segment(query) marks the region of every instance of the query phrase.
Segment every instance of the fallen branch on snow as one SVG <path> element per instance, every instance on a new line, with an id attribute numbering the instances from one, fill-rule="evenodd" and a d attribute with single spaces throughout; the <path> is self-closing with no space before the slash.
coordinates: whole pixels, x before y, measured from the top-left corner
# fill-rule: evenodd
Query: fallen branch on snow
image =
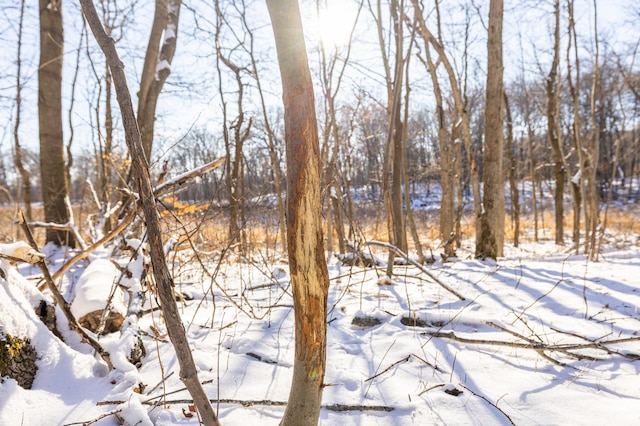
<path id="1" fill-rule="evenodd" d="M 322 409 L 339 412 L 356 411 L 364 411 L 387 412 L 395 411 L 393 407 L 386 406 L 366 405 L 332 404 L 326 404 L 321 406 Z M 210 403 L 234 404 L 238 404 L 245 407 L 254 406 L 287 406 L 287 401 L 259 400 L 220 399 L 211 399 Z M 167 400 L 162 402 L 170 405 L 181 404 L 193 404 L 193 400 L 189 399 L 179 399 L 175 400 Z M 123 400 L 115 400 L 111 401 L 101 401 L 95 404 L 99 406 L 112 405 L 119 405 L 128 402 Z M 149 401 L 143 401 L 142 404 L 147 405 L 151 405 L 156 404 Z"/>
<path id="2" fill-rule="evenodd" d="M 370 240 L 365 243 L 367 245 L 373 245 L 383 247 L 393 251 L 397 254 L 401 256 L 408 262 L 419 269 L 428 276 L 436 283 L 452 294 L 456 296 L 460 300 L 466 300 L 465 297 L 444 283 L 434 275 L 427 269 L 424 266 L 412 259 L 405 253 L 397 247 L 391 244 L 374 240 Z"/>
<path id="3" fill-rule="evenodd" d="M 460 386 L 464 388 L 474 395 L 482 399 L 501 413 L 508 419 L 511 424 L 515 426 L 514 422 L 508 414 L 500 408 L 498 407 L 497 402 L 495 403 L 491 402 L 488 398 L 482 395 L 477 393 L 468 387 L 461 383 L 460 382 Z M 498 403 L 499 401 L 501 399 L 498 399 Z"/>
<path id="4" fill-rule="evenodd" d="M 618 354 L 634 360 L 640 359 L 640 355 L 636 354 L 620 354 L 607 348 L 606 346 L 636 341 L 640 341 L 640 337 L 631 337 L 615 339 L 601 342 L 593 342 L 581 344 L 579 343 L 568 344 L 550 345 L 538 342 L 526 342 L 528 343 L 502 341 L 483 339 L 475 339 L 459 336 L 452 332 L 442 332 L 438 331 L 428 332 L 423 333 L 433 337 L 450 339 L 457 342 L 469 344 L 480 345 L 507 346 L 506 347 L 529 349 L 539 351 L 555 351 L 564 353 L 579 358 L 587 358 L 596 361 L 599 359 L 565 352 L 571 350 L 598 349 L 606 352 L 610 354 Z"/>

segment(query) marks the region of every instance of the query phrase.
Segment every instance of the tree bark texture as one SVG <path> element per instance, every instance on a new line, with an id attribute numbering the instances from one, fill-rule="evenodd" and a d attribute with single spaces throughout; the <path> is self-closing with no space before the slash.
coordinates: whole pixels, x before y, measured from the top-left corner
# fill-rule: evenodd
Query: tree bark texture
<path id="1" fill-rule="evenodd" d="M 46 0 L 39 0 L 40 32 L 40 58 L 38 70 L 38 105 L 41 182 L 45 221 L 60 224 L 66 224 L 69 220 L 69 214 L 65 200 L 69 192 L 69 185 L 65 168 L 61 97 L 62 81 L 63 49 L 64 38 L 61 1 L 53 2 Z M 75 246 L 75 241 L 70 231 L 46 228 L 46 241 L 60 245 Z"/>
<path id="2" fill-rule="evenodd" d="M 505 213 L 503 163 L 504 127 L 502 32 L 503 10 L 503 0 L 491 0 L 489 15 L 488 52 L 485 116 L 485 124 L 483 166 L 483 210 L 479 223 L 480 229 L 477 233 L 476 250 L 476 257 L 495 259 L 503 255 Z"/>
<path id="3" fill-rule="evenodd" d="M 133 173 L 140 192 L 140 198 L 145 218 L 152 267 L 169 337 L 175 349 L 180 368 L 180 377 L 192 397 L 204 424 L 213 426 L 220 424 L 199 379 L 173 293 L 173 281 L 166 263 L 156 202 L 150 180 L 149 169 L 138 128 L 124 71 L 124 65 L 120 60 L 113 41 L 105 32 L 91 0 L 81 0 L 82 10 L 100 47 L 103 51 L 112 74 L 118 102 L 120 107 L 127 145 L 131 154 Z"/>
<path id="4" fill-rule="evenodd" d="M 287 238 L 290 270 L 292 282 L 295 318 L 295 355 L 292 384 L 286 410 L 281 425 L 317 425 L 319 416 L 326 360 L 326 312 L 329 281 L 323 242 L 321 207 L 321 195 L 320 154 L 313 88 L 306 53 L 299 8 L 297 0 L 266 0 L 273 28 L 283 88 L 287 173 Z"/>

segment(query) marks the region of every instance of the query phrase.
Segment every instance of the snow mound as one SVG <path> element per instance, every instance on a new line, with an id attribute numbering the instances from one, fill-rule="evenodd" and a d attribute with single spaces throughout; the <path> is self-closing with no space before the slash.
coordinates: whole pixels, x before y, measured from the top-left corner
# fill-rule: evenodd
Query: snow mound
<path id="1" fill-rule="evenodd" d="M 95 394 L 109 386 L 108 382 L 100 377 L 102 372 L 107 371 L 92 356 L 76 352 L 56 337 L 39 318 L 34 309 L 46 298 L 6 260 L 2 259 L 0 263 L 0 309 L 0 333 L 29 339 L 37 354 L 37 373 L 31 390 L 21 389 L 14 380 L 5 378 L 0 384 L 0 400 L 5 407 L 11 407 L 10 410 L 0 410 L 0 424 L 23 424 L 27 425 L 50 424 L 50 418 L 60 418 L 75 409 L 80 413 L 95 405 Z M 93 399 L 85 405 L 86 399 Z"/>
<path id="2" fill-rule="evenodd" d="M 108 318 L 114 323 L 114 327 L 117 329 L 126 315 L 127 311 L 124 292 L 119 286 L 113 287 L 121 274 L 118 269 L 109 259 L 96 259 L 85 270 L 80 277 L 76 288 L 75 297 L 71 306 L 71 310 L 74 316 L 79 319 L 81 324 L 92 329 L 97 327 L 91 327 L 83 322 L 83 318 L 87 318 L 88 314 L 101 313 L 107 306 L 108 301 L 110 301 L 108 306 L 110 313 Z"/>

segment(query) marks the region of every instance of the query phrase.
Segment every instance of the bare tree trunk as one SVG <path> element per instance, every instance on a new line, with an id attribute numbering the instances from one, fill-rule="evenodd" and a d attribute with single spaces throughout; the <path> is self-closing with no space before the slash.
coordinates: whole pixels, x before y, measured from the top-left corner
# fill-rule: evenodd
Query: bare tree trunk
<path id="1" fill-rule="evenodd" d="M 393 84 L 391 113 L 389 124 L 389 142 L 393 153 L 391 159 L 391 179 L 390 194 L 391 208 L 389 212 L 393 218 L 392 227 L 394 236 L 393 240 L 395 245 L 401 250 L 407 252 L 408 247 L 406 229 L 406 223 L 403 206 L 403 199 L 402 183 L 403 171 L 406 166 L 406 160 L 403 156 L 403 127 L 401 106 L 402 102 L 403 78 L 405 63 L 403 48 L 403 30 L 404 1 L 391 0 L 391 15 L 393 20 L 395 39 L 395 68 Z M 410 200 L 404 200 L 407 204 Z"/>
<path id="2" fill-rule="evenodd" d="M 395 49 L 395 60 L 394 69 L 392 75 L 383 29 L 383 17 L 380 0 L 376 1 L 376 11 L 370 10 L 375 20 L 379 45 L 385 73 L 387 93 L 387 108 L 388 126 L 383 167 L 382 186 L 384 206 L 387 217 L 387 230 L 391 244 L 406 251 L 407 245 L 405 222 L 403 211 L 402 188 L 402 170 L 404 163 L 402 156 L 402 132 L 401 99 L 404 64 L 402 27 L 403 9 L 403 2 L 399 3 L 398 0 L 390 0 L 389 9 L 392 18 L 393 32 L 393 41 Z M 389 250 L 386 274 L 392 276 L 395 253 Z"/>
<path id="3" fill-rule="evenodd" d="M 401 155 L 404 160 L 402 171 L 402 179 L 404 186 L 404 197 L 406 205 L 406 222 L 413 240 L 420 265 L 425 263 L 425 258 L 420 241 L 419 235 L 413 214 L 413 210 L 411 204 L 410 181 L 409 177 L 408 150 L 408 137 L 409 107 L 410 92 L 411 88 L 409 82 L 409 65 L 412 47 L 415 42 L 415 36 L 416 32 L 414 27 L 411 33 L 411 38 L 407 55 L 405 70 L 405 88 L 402 135 L 402 148 Z"/>
<path id="4" fill-rule="evenodd" d="M 508 96 L 505 90 L 504 95 L 504 99 L 507 128 L 507 134 L 506 149 L 509 160 L 509 178 L 511 198 L 511 207 L 513 211 L 514 233 L 513 241 L 515 247 L 519 247 L 520 219 L 520 211 L 519 194 L 516 177 L 517 171 L 517 163 L 513 149 L 513 125 L 510 105 Z"/>
<path id="5" fill-rule="evenodd" d="M 48 0 L 39 0 L 40 18 L 40 64 L 38 68 L 38 106 L 40 145 L 40 159 L 42 194 L 44 205 L 45 222 L 64 224 L 69 222 L 70 217 L 65 200 L 69 193 L 69 184 L 65 167 L 62 121 L 62 68 L 64 40 L 61 2 L 52 3 Z M 75 240 L 72 234 L 67 230 L 47 228 L 46 233 L 46 241 L 60 245 L 75 246 Z"/>
<path id="6" fill-rule="evenodd" d="M 480 222 L 480 230 L 476 244 L 476 257 L 495 259 L 503 255 L 505 213 L 504 196 L 504 181 L 502 165 L 503 159 L 504 120 L 503 95 L 502 23 L 503 19 L 503 0 L 490 0 L 489 20 L 487 76 L 485 115 L 485 130 L 483 162 L 483 180 L 484 184 L 483 199 L 483 210 Z"/>
<path id="7" fill-rule="evenodd" d="M 625 129 L 627 120 L 625 109 L 623 105 L 622 94 L 622 85 L 617 94 L 620 107 L 620 112 L 622 116 L 622 121 L 620 133 L 619 133 L 616 138 L 613 158 L 611 160 L 612 164 L 609 189 L 607 193 L 605 208 L 603 213 L 602 226 L 598 240 L 597 253 L 600 250 L 604 239 L 604 234 L 606 230 L 608 222 L 608 212 L 613 198 L 614 180 L 616 179 L 617 171 L 619 166 L 620 150 L 622 143 L 620 135 L 624 135 L 626 133 Z"/>
<path id="8" fill-rule="evenodd" d="M 213 426 L 220 424 L 210 402 L 198 378 L 196 367 L 187 340 L 185 330 L 180 317 L 173 293 L 173 280 L 168 269 L 164 253 L 157 207 L 150 180 L 148 164 L 138 128 L 124 71 L 124 66 L 118 56 L 115 46 L 105 32 L 91 0 L 81 0 L 83 13 L 88 22 L 112 72 L 116 94 L 120 107 L 125 133 L 125 137 L 132 159 L 133 173 L 139 187 L 141 204 L 145 217 L 151 260 L 158 293 L 169 337 L 175 349 L 180 368 L 180 377 L 192 397 L 204 424 Z"/>
<path id="9" fill-rule="evenodd" d="M 245 127 L 244 102 L 244 84 L 241 77 L 241 73 L 242 69 L 236 65 L 229 59 L 224 57 L 218 49 L 218 57 L 222 62 L 234 75 L 238 87 L 237 98 L 237 107 L 238 115 L 230 127 L 233 132 L 233 138 L 234 154 L 232 158 L 229 151 L 227 154 L 228 158 L 232 159 L 229 163 L 229 167 L 224 169 L 229 173 L 228 179 L 230 220 L 229 235 L 230 242 L 240 236 L 242 253 L 246 248 L 246 242 L 244 236 L 244 229 L 246 221 L 244 211 L 244 188 L 243 183 L 244 179 L 243 148 L 245 141 L 249 138 L 252 125 L 252 120 L 250 117 Z M 226 134 L 225 146 L 227 147 L 227 151 L 230 144 L 228 138 L 229 134 Z M 221 19 L 221 14 L 218 7 L 218 2 L 216 2 L 216 7 Z"/>
<path id="10" fill-rule="evenodd" d="M 345 253 L 344 211 L 342 200 L 341 182 L 338 164 L 340 149 L 340 138 L 336 115 L 335 98 L 341 84 L 341 79 L 348 60 L 351 44 L 349 43 L 346 60 L 342 64 L 337 80 L 334 87 L 334 73 L 337 62 L 337 51 L 333 50 L 329 56 L 324 43 L 320 43 L 320 64 L 321 68 L 320 77 L 324 95 L 323 100 L 324 114 L 323 127 L 321 131 L 323 152 L 327 157 L 323 157 L 324 187 L 328 190 L 327 205 L 327 247 L 330 253 L 334 251 L 333 238 L 335 229 L 338 239 L 338 247 L 339 253 Z M 323 6 L 321 1 L 316 1 L 316 9 L 318 13 Z"/>
<path id="11" fill-rule="evenodd" d="M 531 188 L 532 206 L 534 218 L 534 241 L 539 242 L 539 224 L 538 201 L 536 189 L 537 177 L 535 159 L 536 150 L 535 149 L 535 135 L 531 121 L 531 110 L 529 100 L 529 92 L 526 86 L 523 75 L 523 80 L 522 80 L 525 99 L 525 103 L 524 107 L 525 111 L 525 120 L 527 128 L 527 143 L 529 155 L 529 170 L 531 182 Z"/>
<path id="12" fill-rule="evenodd" d="M 573 203 L 573 240 L 576 253 L 580 251 L 580 223 L 582 203 L 582 189 L 584 186 L 585 173 L 584 169 L 585 165 L 580 120 L 581 115 L 579 90 L 580 86 L 580 65 L 577 44 L 577 34 L 575 28 L 575 24 L 573 8 L 573 0 L 568 0 L 568 20 L 569 24 L 568 33 L 569 34 L 567 48 L 567 80 L 573 107 L 573 145 L 577 155 L 578 161 L 578 172 L 579 176 L 575 176 L 570 180 L 571 184 Z M 572 65 L 570 55 L 572 41 L 574 42 L 575 74 L 575 84 L 572 75 Z"/>
<path id="13" fill-rule="evenodd" d="M 323 243 L 320 184 L 320 157 L 313 88 L 306 52 L 299 7 L 297 0 L 266 0 L 275 38 L 282 83 L 285 115 L 285 134 L 287 158 L 287 210 L 288 250 L 295 311 L 295 355 L 292 384 L 288 402 L 281 425 L 317 425 L 321 403 L 326 360 L 326 315 L 329 279 Z"/>
<path id="14" fill-rule="evenodd" d="M 137 118 L 146 158 L 150 162 L 152 149 L 156 116 L 156 109 L 159 96 L 166 81 L 171 71 L 170 67 L 176 50 L 180 9 L 182 0 L 156 0 L 154 18 L 145 57 L 140 84 Z"/>
<path id="15" fill-rule="evenodd" d="M 559 245 L 564 243 L 564 228 L 563 224 L 564 216 L 564 210 L 563 201 L 566 173 L 567 172 L 560 137 L 559 112 L 559 83 L 558 75 L 560 40 L 560 27 L 559 0 L 555 0 L 554 5 L 555 10 L 554 53 L 552 66 L 546 81 L 547 103 L 547 109 L 548 137 L 552 150 L 552 160 L 554 167 L 554 175 L 556 184 L 554 200 L 555 206 L 555 243 Z"/>
<path id="16" fill-rule="evenodd" d="M 424 14 L 417 0 L 411 0 L 417 14 L 415 14 L 420 33 L 426 43 L 430 43 L 432 47 L 436 50 L 448 76 L 456 110 L 459 119 L 462 136 L 462 141 L 468 157 L 470 178 L 473 196 L 474 210 L 474 215 L 476 220 L 480 217 L 482 210 L 479 179 L 476 161 L 471 141 L 471 135 L 469 115 L 466 102 L 455 71 L 445 52 L 444 47 L 433 35 L 429 30 L 423 15 Z"/>
<path id="17" fill-rule="evenodd" d="M 279 231 L 282 247 L 286 252 L 286 231 L 285 208 L 282 193 L 282 176 L 279 164 L 279 158 L 274 139 L 274 134 L 268 117 L 266 104 L 254 52 L 254 36 L 253 32 L 247 23 L 245 13 L 244 15 L 245 8 L 243 8 L 242 19 L 243 25 L 250 40 L 250 56 L 252 71 L 257 86 L 268 144 L 268 148 L 269 154 L 272 164 L 274 176 L 274 183 L 277 203 Z"/>
<path id="18" fill-rule="evenodd" d="M 441 86 L 438 78 L 436 65 L 432 59 L 430 43 L 424 39 L 425 58 L 419 57 L 423 62 L 429 73 L 431 78 L 433 91 L 435 99 L 438 141 L 440 149 L 440 178 L 442 193 L 440 207 L 439 222 L 440 238 L 442 242 L 448 241 L 454 232 L 454 223 L 455 219 L 454 202 L 455 192 L 454 183 L 453 144 L 449 142 L 449 136 L 446 123 Z M 445 244 L 445 257 L 455 257 L 455 248 L 453 244 Z M 414 21 L 420 20 L 421 16 L 417 15 L 421 12 L 414 7 Z"/>
<path id="19" fill-rule="evenodd" d="M 21 72 L 22 62 L 22 40 L 24 16 L 24 12 L 25 0 L 21 0 L 20 7 L 20 15 L 18 29 L 17 64 L 16 87 L 16 115 L 13 134 L 14 138 L 14 162 L 20 176 L 21 182 L 21 190 L 22 200 L 26 210 L 27 220 L 32 220 L 31 191 L 30 174 L 24 165 L 23 160 L 23 154 L 19 136 L 19 128 L 21 123 L 22 101 L 21 103 L 22 89 L 22 76 Z"/>
<path id="20" fill-rule="evenodd" d="M 599 63 L 599 51 L 597 2 L 593 0 L 594 14 L 594 43 L 595 51 L 590 99 L 591 145 L 589 152 L 587 173 L 588 179 L 589 215 L 588 228 L 589 232 L 587 244 L 589 260 L 594 261 L 598 260 L 597 240 L 596 242 L 598 226 L 600 222 L 599 196 L 598 191 L 597 172 L 600 154 L 600 131 L 596 115 L 596 100 L 599 94 L 600 88 L 599 80 L 600 76 Z"/>

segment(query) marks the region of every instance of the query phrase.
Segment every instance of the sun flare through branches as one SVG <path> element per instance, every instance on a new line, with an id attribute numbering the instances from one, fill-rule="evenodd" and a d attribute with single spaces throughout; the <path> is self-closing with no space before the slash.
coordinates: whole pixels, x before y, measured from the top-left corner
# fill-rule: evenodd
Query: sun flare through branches
<path id="1" fill-rule="evenodd" d="M 314 35 L 318 44 L 323 46 L 326 50 L 338 50 L 344 48 L 349 44 L 352 31 L 357 20 L 358 15 L 357 6 L 349 2 L 342 0 L 320 0 L 318 3 L 317 13 L 312 22 L 312 31 L 309 33 Z"/>

